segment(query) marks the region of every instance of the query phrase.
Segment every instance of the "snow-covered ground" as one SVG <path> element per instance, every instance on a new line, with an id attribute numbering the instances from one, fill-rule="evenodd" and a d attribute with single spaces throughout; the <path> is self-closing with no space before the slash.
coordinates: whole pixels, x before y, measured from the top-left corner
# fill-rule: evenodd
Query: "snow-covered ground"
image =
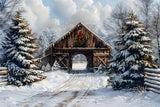
<path id="1" fill-rule="evenodd" d="M 46 73 L 47 77 L 45 80 L 35 83 L 30 86 L 17 87 L 13 86 L 8 86 L 0 87 L 0 107 L 159 107 L 160 103 L 160 95 L 151 92 L 143 93 L 142 94 L 130 92 L 122 91 L 114 91 L 110 88 L 105 88 L 106 84 L 107 86 L 107 82 L 108 76 L 107 78 L 104 74 L 88 73 L 81 73 L 69 74 L 63 71 L 56 71 L 54 72 L 48 72 Z"/>
<path id="2" fill-rule="evenodd" d="M 84 62 L 80 64 L 81 63 L 73 63 L 72 68 L 74 70 L 85 70 L 87 66 L 87 61 L 84 61 Z"/>

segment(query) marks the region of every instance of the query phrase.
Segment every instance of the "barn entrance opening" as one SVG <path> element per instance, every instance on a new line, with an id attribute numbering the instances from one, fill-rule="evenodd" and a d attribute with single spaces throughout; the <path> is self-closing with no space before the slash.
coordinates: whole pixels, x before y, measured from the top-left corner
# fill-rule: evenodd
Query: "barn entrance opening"
<path id="1" fill-rule="evenodd" d="M 53 44 L 52 44 L 46 49 L 45 50 L 45 57 L 41 58 L 41 60 L 39 61 L 43 62 L 39 64 L 40 68 L 42 65 L 46 65 L 48 63 L 51 65 L 53 65 L 54 61 L 57 60 L 57 62 L 60 66 L 61 69 L 64 69 L 68 71 L 69 72 L 73 70 L 73 69 L 77 69 L 81 70 L 82 69 L 86 69 L 85 74 L 87 70 L 88 71 L 92 71 L 92 72 L 99 67 L 99 65 L 107 66 L 108 62 L 108 59 L 112 58 L 111 54 L 110 53 L 111 47 L 105 43 L 102 39 L 97 36 L 92 32 L 85 26 L 81 23 L 79 23 L 60 38 Z M 76 56 L 80 57 L 78 60 L 76 57 Z M 79 56 L 78 54 L 84 54 Z"/>
<path id="2" fill-rule="evenodd" d="M 72 59 L 72 70 L 86 70 L 87 68 L 87 59 L 85 55 L 81 54 L 76 54 Z"/>

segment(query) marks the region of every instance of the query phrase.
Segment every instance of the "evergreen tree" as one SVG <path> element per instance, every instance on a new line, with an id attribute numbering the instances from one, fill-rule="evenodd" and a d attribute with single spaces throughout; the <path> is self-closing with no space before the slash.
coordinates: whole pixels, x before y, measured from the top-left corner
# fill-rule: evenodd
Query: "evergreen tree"
<path id="1" fill-rule="evenodd" d="M 36 56 L 39 57 L 43 57 L 44 56 L 44 52 L 42 52 L 52 44 L 54 44 L 55 41 L 57 37 L 58 33 L 53 29 L 46 28 L 38 35 L 37 44 L 39 44 L 40 47 L 38 52 Z"/>
<path id="2" fill-rule="evenodd" d="M 144 68 L 157 68 L 157 66 L 153 64 L 156 60 L 156 58 L 150 54 L 152 53 L 151 47 L 149 44 L 151 41 L 152 40 L 148 37 L 149 33 L 145 30 L 144 25 L 139 22 L 134 14 L 135 13 L 131 13 L 130 17 L 126 19 L 126 27 L 123 27 L 126 29 L 126 33 L 121 35 L 121 40 L 119 43 L 120 47 L 121 47 L 118 54 L 116 56 L 112 63 L 110 63 L 109 68 L 111 78 L 109 80 L 110 83 L 114 89 L 132 88 L 134 87 L 143 86 L 144 83 L 143 78 L 144 72 Z"/>
<path id="3" fill-rule="evenodd" d="M 34 66 L 33 59 L 35 58 L 31 55 L 38 51 L 39 46 L 36 43 L 35 45 L 36 38 L 33 37 L 34 34 L 32 34 L 30 29 L 28 27 L 29 24 L 22 18 L 21 13 L 22 12 L 18 11 L 16 16 L 12 20 L 13 24 L 10 28 L 6 38 L 6 42 L 2 44 L 5 50 L 5 54 L 7 58 L 8 76 L 8 83 L 11 84 L 19 86 L 31 84 L 33 82 L 41 80 L 45 78 L 45 76 L 43 76 L 43 72 L 42 71 L 34 70 L 37 68 L 35 64 Z"/>

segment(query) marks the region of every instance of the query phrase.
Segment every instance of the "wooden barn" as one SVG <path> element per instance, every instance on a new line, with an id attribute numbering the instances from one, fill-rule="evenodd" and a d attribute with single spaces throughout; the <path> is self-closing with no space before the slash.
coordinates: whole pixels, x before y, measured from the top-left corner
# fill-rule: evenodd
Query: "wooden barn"
<path id="1" fill-rule="evenodd" d="M 111 47 L 108 45 L 101 39 L 97 36 L 81 23 L 78 23 L 77 25 L 60 38 L 53 44 L 48 47 L 45 51 L 45 57 L 41 59 L 42 64 L 45 65 L 48 63 L 52 66 L 56 59 L 57 61 L 61 67 L 67 69 L 67 70 L 71 70 L 72 68 L 72 60 L 74 56 L 78 54 L 82 54 L 85 55 L 88 63 L 87 65 L 87 69 L 93 70 L 93 68 L 98 68 L 100 64 L 101 65 L 107 66 L 107 60 L 112 57 L 111 56 L 110 51 L 111 51 Z"/>

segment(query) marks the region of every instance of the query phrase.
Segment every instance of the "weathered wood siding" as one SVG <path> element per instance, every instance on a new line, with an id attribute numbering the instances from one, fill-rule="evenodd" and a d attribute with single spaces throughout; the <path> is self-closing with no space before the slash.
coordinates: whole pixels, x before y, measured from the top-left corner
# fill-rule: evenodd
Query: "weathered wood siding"
<path id="1" fill-rule="evenodd" d="M 83 25 L 84 24 L 79 23 L 72 29 L 67 33 L 55 42 L 54 45 L 49 46 L 45 51 L 46 56 L 49 56 L 44 59 L 44 61 L 45 65 L 47 61 L 52 65 L 55 60 L 58 60 L 59 64 L 63 67 L 65 67 L 71 69 L 72 67 L 72 60 L 73 56 L 77 54 L 81 54 L 85 55 L 89 64 L 87 67 L 97 68 L 101 64 L 105 66 L 107 65 L 107 60 L 111 57 L 110 53 L 111 47 L 108 45 L 102 40 L 87 28 Z M 86 40 L 85 45 L 79 47 L 75 46 L 74 39 L 75 41 L 75 36 L 79 34 L 78 33 L 79 30 L 83 32 L 81 33 L 85 36 Z M 66 57 L 64 57 L 63 53 L 67 53 L 69 55 Z"/>
<path id="2" fill-rule="evenodd" d="M 144 71 L 144 85 L 146 86 L 146 90 L 149 91 L 150 91 L 160 94 L 160 68 L 159 70 L 155 69 L 155 70 L 147 68 L 145 68 Z"/>
<path id="3" fill-rule="evenodd" d="M 6 67 L 0 67 L 0 86 L 3 86 L 8 84 L 7 80 L 8 82 L 7 78 L 7 75 L 8 71 Z"/>
<path id="4" fill-rule="evenodd" d="M 83 35 L 84 33 L 86 40 L 86 46 L 84 47 L 93 48 L 108 48 L 105 43 L 101 40 L 96 38 L 95 34 L 94 34 L 88 30 L 83 26 L 79 26 L 79 28 L 77 24 L 77 28 L 76 28 L 72 31 L 66 34 L 56 42 L 55 41 L 55 46 L 53 47 L 58 48 L 73 48 L 74 46 L 74 40 L 76 35 L 78 35 L 78 30 L 81 30 L 82 32 Z"/>

